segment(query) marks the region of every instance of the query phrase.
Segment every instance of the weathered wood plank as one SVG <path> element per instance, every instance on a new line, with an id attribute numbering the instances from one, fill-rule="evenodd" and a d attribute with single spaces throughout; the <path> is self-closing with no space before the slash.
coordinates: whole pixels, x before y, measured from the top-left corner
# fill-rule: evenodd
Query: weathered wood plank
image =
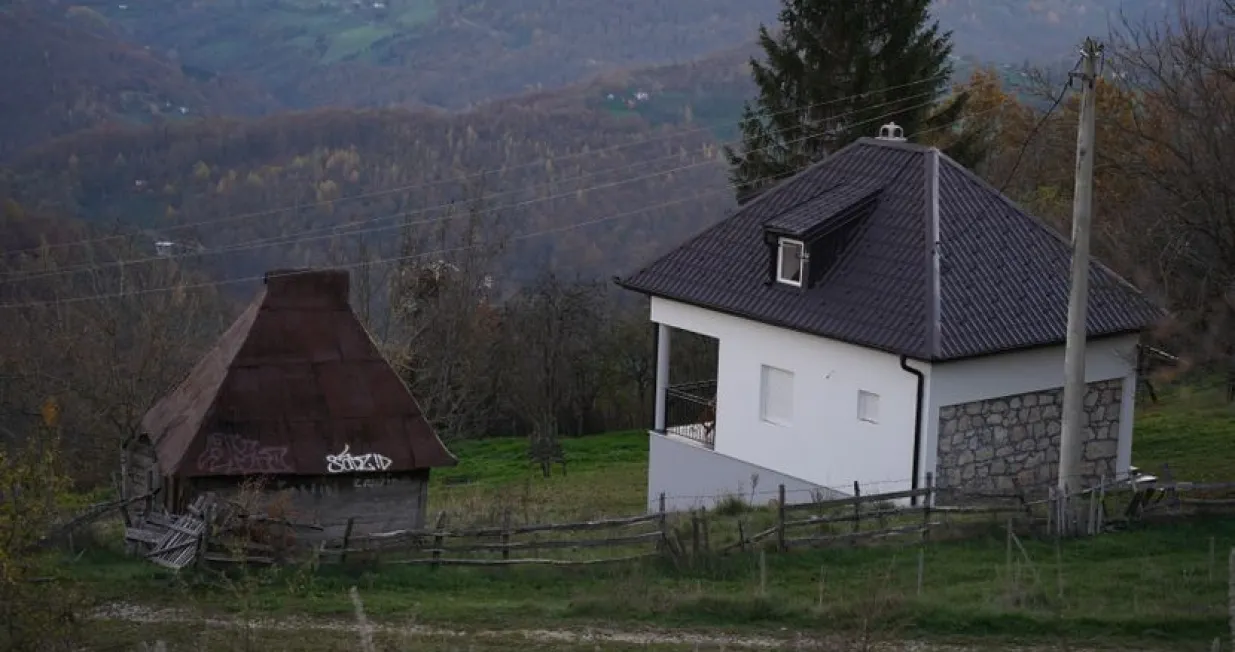
<path id="1" fill-rule="evenodd" d="M 456 545 L 448 544 L 436 545 L 426 542 L 424 546 L 415 545 L 382 547 L 382 551 L 402 550 L 412 550 L 429 553 L 501 551 L 564 549 L 575 549 L 599 547 L 619 547 L 627 545 L 635 545 L 654 541 L 660 539 L 661 533 L 657 531 L 627 536 L 598 539 L 582 539 L 578 540 L 560 539 L 533 541 L 518 541 L 506 543 L 495 542 L 491 543 L 483 542 Z M 335 549 L 326 548 L 323 552 L 327 554 L 342 555 L 359 553 L 372 550 L 359 548 Z"/>
<path id="2" fill-rule="evenodd" d="M 785 540 L 788 547 L 810 547 L 822 544 L 846 540 L 880 538 L 902 534 L 919 534 L 929 529 L 918 525 L 894 528 L 882 530 L 864 531 L 817 537 L 803 537 Z M 930 523 L 931 528 L 940 524 L 938 523 Z"/>
<path id="3" fill-rule="evenodd" d="M 852 506 L 856 504 L 866 504 L 925 496 L 929 494 L 929 489 L 913 489 L 909 490 L 862 496 L 842 498 L 808 503 L 791 504 L 785 505 L 785 511 L 794 511 L 828 509 L 840 507 Z"/>

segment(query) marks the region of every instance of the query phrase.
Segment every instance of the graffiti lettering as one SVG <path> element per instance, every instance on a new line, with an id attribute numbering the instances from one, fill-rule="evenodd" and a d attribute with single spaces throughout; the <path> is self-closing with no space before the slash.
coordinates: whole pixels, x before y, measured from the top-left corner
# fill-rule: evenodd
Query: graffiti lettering
<path id="1" fill-rule="evenodd" d="M 343 451 L 336 455 L 326 455 L 327 473 L 362 472 L 371 472 L 384 471 L 389 468 L 392 463 L 391 459 L 382 455 L 374 453 L 354 455 L 349 452 L 349 446 L 345 445 Z"/>
<path id="2" fill-rule="evenodd" d="M 250 474 L 293 473 L 293 469 L 286 459 L 288 448 L 281 446 L 262 446 L 259 441 L 232 434 L 211 433 L 207 437 L 206 446 L 197 459 L 197 466 L 201 472 L 216 474 Z"/>

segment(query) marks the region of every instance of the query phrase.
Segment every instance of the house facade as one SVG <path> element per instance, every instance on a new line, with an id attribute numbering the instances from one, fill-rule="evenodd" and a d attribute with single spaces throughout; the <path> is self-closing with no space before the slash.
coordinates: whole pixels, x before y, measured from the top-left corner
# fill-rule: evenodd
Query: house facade
<path id="1" fill-rule="evenodd" d="M 1059 235 L 937 150 L 888 138 L 861 140 L 771 190 L 619 284 L 651 297 L 651 320 L 657 324 L 657 408 L 650 441 L 649 507 L 656 508 L 662 493 L 673 510 L 705 505 L 728 493 L 756 502 L 775 497 L 776 484 L 786 484 L 788 501 L 803 502 L 828 493 L 885 493 L 924 486 L 928 472 L 951 495 L 1032 491 L 1056 482 L 1060 435 L 1070 247 Z M 1139 334 L 1162 314 L 1157 307 L 1108 269 L 1095 262 L 1091 272 L 1084 465 L 1085 483 L 1125 476 L 1130 464 Z M 676 331 L 714 338 L 718 353 L 715 379 L 675 378 L 668 361 Z"/>

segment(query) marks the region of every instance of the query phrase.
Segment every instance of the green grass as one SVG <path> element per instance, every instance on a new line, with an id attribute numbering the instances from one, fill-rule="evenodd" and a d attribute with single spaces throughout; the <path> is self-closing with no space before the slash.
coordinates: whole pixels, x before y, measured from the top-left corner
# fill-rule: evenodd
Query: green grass
<path id="1" fill-rule="evenodd" d="M 1139 640 L 1201 644 L 1225 633 L 1225 565 L 1217 562 L 1211 577 L 1208 553 L 1210 536 L 1220 551 L 1235 546 L 1235 521 L 1210 520 L 1067 542 L 1061 547 L 1062 566 L 1056 565 L 1054 548 L 1048 543 L 1025 541 L 1035 573 L 1026 566 L 1015 586 L 1006 572 L 1004 539 L 997 533 L 976 540 L 932 544 L 925 554 L 924 593 L 916 596 L 916 549 L 880 547 L 849 548 L 767 555 L 767 595 L 760 595 L 757 557 L 747 554 L 716 560 L 707 568 L 676 569 L 663 562 L 581 570 L 538 568 L 471 569 L 386 566 L 370 570 L 329 568 L 315 574 L 288 569 L 265 576 L 249 591 L 233 591 L 213 582 L 199 582 L 182 600 L 208 612 L 283 617 L 348 619 L 352 610 L 345 591 L 357 585 L 373 620 L 459 628 L 585 627 L 721 629 L 739 632 L 769 631 L 784 627 L 805 632 L 856 631 L 868 626 L 885 633 L 911 637 L 981 637 L 1002 639 Z M 170 574 L 142 562 L 105 555 L 88 556 L 65 564 L 66 571 L 93 588 L 95 597 L 168 606 L 179 582 Z"/>
<path id="2" fill-rule="evenodd" d="M 344 30 L 334 35 L 331 39 L 329 47 L 321 59 L 321 63 L 326 64 L 335 63 L 362 53 L 366 51 L 375 43 L 394 34 L 396 30 L 389 27 L 373 25 L 365 25 Z"/>
<path id="3" fill-rule="evenodd" d="M 1118 645 L 1169 643 L 1170 649 L 1200 649 L 1226 631 L 1226 551 L 1235 546 L 1235 519 L 1212 518 L 1063 542 L 1058 552 L 1049 542 L 1024 540 L 1028 558 L 1009 571 L 1004 536 L 993 523 L 989 534 L 967 541 L 935 541 L 926 548 L 924 593 L 917 595 L 917 548 L 894 545 L 840 548 L 767 555 L 767 593 L 760 594 L 758 559 L 753 553 L 712 559 L 693 568 L 678 568 L 664 561 L 571 569 L 528 567 L 490 569 L 386 565 L 308 570 L 290 568 L 259 576 L 248 590 L 227 589 L 214 579 L 190 575 L 180 578 L 147 563 L 102 551 L 63 561 L 61 572 L 87 586 L 96 599 L 166 605 L 172 600 L 208 612 L 347 620 L 352 610 L 344 591 L 358 585 L 373 620 L 458 628 L 577 628 L 601 625 L 613 628 L 723 629 L 741 632 L 850 632 L 872 628 L 889 637 L 1045 641 L 1064 636 L 1073 644 L 1096 641 Z M 543 479 L 526 457 L 527 443 L 520 438 L 452 443 L 461 464 L 433 475 L 430 508 L 451 513 L 451 523 L 497 521 L 502 510 L 513 510 L 518 521 L 549 522 L 640 513 L 645 507 L 647 436 L 643 431 L 564 439 L 568 466 Z M 1213 392 L 1172 392 L 1160 404 L 1143 409 L 1137 423 L 1134 462 L 1150 470 L 1167 461 L 1182 480 L 1230 479 L 1235 440 L 1233 413 Z M 757 511 L 746 514 L 749 525 L 768 515 Z M 717 526 L 715 545 L 732 538 Z"/>
<path id="4" fill-rule="evenodd" d="M 1195 481 L 1235 481 L 1235 415 L 1235 406 L 1225 403 L 1222 388 L 1210 386 L 1199 390 L 1187 387 L 1168 389 L 1160 392 L 1160 404 L 1150 405 L 1147 397 L 1140 400 L 1142 406 L 1135 424 L 1133 462 L 1148 473 L 1161 473 L 1162 464 L 1167 463 L 1176 479 Z"/>
<path id="5" fill-rule="evenodd" d="M 452 521 L 496 522 L 500 511 L 510 509 L 518 520 L 525 522 L 556 522 L 641 513 L 646 508 L 648 435 L 645 430 L 563 439 L 562 445 L 567 461 L 565 471 L 556 465 L 548 479 L 528 459 L 526 439 L 516 438 L 455 442 L 449 446 L 460 462 L 457 467 L 433 472 L 430 493 L 431 511 L 447 510 Z"/>
<path id="6" fill-rule="evenodd" d="M 436 0 L 422 0 L 413 4 L 398 15 L 397 22 L 405 28 L 415 28 L 428 23 L 434 19 L 437 15 L 438 11 Z"/>

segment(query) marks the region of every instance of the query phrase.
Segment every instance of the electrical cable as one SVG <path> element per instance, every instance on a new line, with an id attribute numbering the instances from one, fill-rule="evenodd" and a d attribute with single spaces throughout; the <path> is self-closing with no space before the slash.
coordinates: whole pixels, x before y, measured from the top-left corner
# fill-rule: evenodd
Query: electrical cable
<path id="1" fill-rule="evenodd" d="M 680 131 L 668 136 L 644 139 L 600 149 L 566 154 L 559 157 L 545 157 L 506 168 L 491 168 L 457 178 L 399 186 L 335 199 L 289 205 L 281 207 L 231 215 L 188 223 L 159 227 L 164 232 L 213 225 L 243 219 L 249 219 L 344 202 L 427 188 L 450 183 L 457 183 L 513 170 L 542 166 L 549 161 L 558 162 L 600 155 L 632 147 L 667 142 L 689 134 L 709 131 L 719 126 L 741 126 L 742 120 L 733 123 L 727 122 Z M 768 114 L 772 116 L 840 103 L 887 92 L 946 79 L 948 75 L 942 74 L 891 87 L 811 104 L 806 107 L 798 107 Z M 118 234 L 49 245 L 53 249 L 135 237 L 136 234 Z M 24 249 L 12 250 L 7 253 L 21 253 L 39 251 L 42 247 L 33 247 Z"/>
<path id="2" fill-rule="evenodd" d="M 165 292 L 179 292 L 191 289 L 215 287 L 261 281 L 268 276 L 261 275 L 143 289 L 125 292 L 107 293 L 36 302 L 0 304 L 0 309 L 25 309 L 77 303 L 99 300 L 124 298 L 141 295 Z M 512 236 L 511 240 L 523 240 L 567 231 L 624 218 L 679 204 L 697 200 L 699 196 L 734 190 L 732 183 L 725 186 L 703 191 L 694 195 L 581 222 L 569 224 Z M 344 269 L 400 262 L 472 249 L 479 245 L 465 245 L 406 255 L 333 265 L 334 268 Z M 777 177 L 770 176 L 760 180 L 770 180 Z M 917 133 L 925 133 L 940 127 L 937 127 Z"/>
<path id="3" fill-rule="evenodd" d="M 332 239 L 339 236 L 351 236 L 403 228 L 420 224 L 443 222 L 465 215 L 489 214 L 562 198 L 574 197 L 581 193 L 610 188 L 664 176 L 696 168 L 718 164 L 716 160 L 706 160 L 670 169 L 546 196 L 482 209 L 470 212 L 359 230 L 358 226 L 450 208 L 451 204 L 446 204 L 376 217 L 340 225 L 334 225 L 235 244 L 195 253 L 184 254 L 172 257 L 200 259 L 209 256 L 236 253 L 269 247 Z M 158 255 L 144 258 L 103 263 L 82 263 L 48 271 L 17 274 L 4 278 L 0 285 L 5 285 L 84 272 L 92 272 L 107 268 L 159 262 L 170 258 Z M 856 127 L 887 119 L 905 111 L 928 107 L 934 102 L 928 101 L 850 125 Z M 790 145 L 807 140 L 814 136 L 808 136 L 786 143 L 779 143 L 768 147 Z M 638 162 L 626 167 L 646 167 L 651 162 Z M 331 232 L 310 237 L 304 237 L 323 230 Z M 902 103 L 904 98 L 886 104 Z M 678 153 L 669 158 L 679 158 Z"/>

